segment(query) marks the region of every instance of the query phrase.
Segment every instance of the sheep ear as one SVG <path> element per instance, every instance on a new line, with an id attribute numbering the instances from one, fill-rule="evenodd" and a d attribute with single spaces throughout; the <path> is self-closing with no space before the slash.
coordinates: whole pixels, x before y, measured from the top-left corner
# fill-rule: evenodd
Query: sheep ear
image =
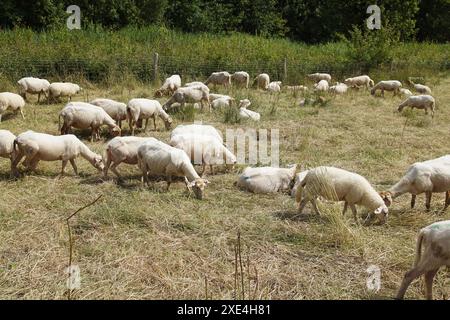
<path id="1" fill-rule="evenodd" d="M 378 215 L 382 213 L 384 208 L 383 207 L 382 205 L 381 207 L 377 208 L 374 212 L 374 214 Z"/>

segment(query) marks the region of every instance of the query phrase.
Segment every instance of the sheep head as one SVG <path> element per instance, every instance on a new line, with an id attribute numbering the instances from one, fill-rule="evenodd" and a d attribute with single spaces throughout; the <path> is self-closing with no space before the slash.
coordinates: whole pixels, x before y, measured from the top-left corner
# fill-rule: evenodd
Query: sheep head
<path id="1" fill-rule="evenodd" d="M 202 178 L 198 178 L 191 182 L 188 182 L 186 178 L 186 184 L 189 190 L 194 192 L 195 195 L 197 199 L 202 200 L 203 198 L 204 192 L 206 185 L 210 183 L 208 180 Z"/>
<path id="2" fill-rule="evenodd" d="M 119 126 L 115 125 L 111 128 L 110 132 L 113 137 L 120 136 L 121 134 L 121 128 Z"/>
<path id="3" fill-rule="evenodd" d="M 393 201 L 391 192 L 387 191 L 380 191 L 379 194 L 383 200 L 386 206 L 389 207 L 392 203 Z"/>
<path id="4" fill-rule="evenodd" d="M 103 161 L 102 156 L 98 155 L 95 155 L 92 161 L 92 165 L 100 172 L 103 172 L 105 167 Z"/>
<path id="5" fill-rule="evenodd" d="M 169 130 L 170 129 L 173 122 L 172 118 L 169 116 L 164 122 L 166 130 Z"/>
<path id="6" fill-rule="evenodd" d="M 389 210 L 388 211 L 388 207 L 384 204 L 383 205 L 374 210 L 374 213 L 378 218 L 381 223 L 385 223 L 387 219 Z"/>

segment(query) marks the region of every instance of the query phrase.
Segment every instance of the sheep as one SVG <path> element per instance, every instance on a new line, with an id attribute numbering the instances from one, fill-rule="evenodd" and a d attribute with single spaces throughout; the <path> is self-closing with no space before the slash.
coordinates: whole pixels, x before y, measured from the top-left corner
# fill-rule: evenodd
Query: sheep
<path id="1" fill-rule="evenodd" d="M 47 96 L 50 84 L 46 79 L 42 79 L 31 77 L 24 77 L 17 82 L 20 88 L 19 89 L 20 94 L 26 101 L 26 93 L 34 94 L 38 94 L 38 103 L 40 102 L 40 98 L 41 94 L 44 94 L 44 96 Z"/>
<path id="2" fill-rule="evenodd" d="M 0 130 L 0 157 L 10 159 L 11 169 L 11 175 L 13 172 L 13 167 L 12 165 L 15 158 L 16 153 L 14 147 L 14 141 L 17 137 L 9 131 L 7 130 Z"/>
<path id="3" fill-rule="evenodd" d="M 259 121 L 260 119 L 260 114 L 254 111 L 250 110 L 247 109 L 247 107 L 251 105 L 251 103 L 249 99 L 243 99 L 245 100 L 240 100 L 239 109 L 239 115 L 241 118 L 248 119 L 248 118 L 255 121 Z"/>
<path id="4" fill-rule="evenodd" d="M 233 73 L 231 76 L 231 80 L 240 86 L 244 86 L 247 90 L 248 89 L 250 77 L 248 73 L 244 71 L 240 71 Z"/>
<path id="5" fill-rule="evenodd" d="M 331 82 L 331 75 L 327 73 L 312 73 L 314 74 L 309 74 L 306 76 L 310 79 L 315 82 L 320 82 L 318 81 L 324 80 L 328 82 Z"/>
<path id="6" fill-rule="evenodd" d="M 100 107 L 112 118 L 117 122 L 118 126 L 122 129 L 122 122 L 123 120 L 127 120 L 128 116 L 127 111 L 127 105 L 124 103 L 109 99 L 98 98 L 90 102 L 90 104 Z"/>
<path id="7" fill-rule="evenodd" d="M 67 82 L 55 82 L 50 84 L 48 91 L 49 91 L 48 97 L 48 101 L 53 101 L 61 97 L 68 96 L 68 101 L 71 101 L 71 97 L 74 95 L 78 94 L 82 89 L 79 85 L 73 83 Z"/>
<path id="8" fill-rule="evenodd" d="M 386 81 L 381 81 L 376 84 L 371 90 L 371 95 L 375 95 L 375 94 L 377 90 L 381 90 L 381 93 L 384 98 L 384 91 L 393 91 L 394 96 L 399 93 L 399 89 L 402 87 L 402 83 L 400 81 L 394 80 L 388 80 Z"/>
<path id="9" fill-rule="evenodd" d="M 417 84 L 412 81 L 409 82 L 413 85 L 415 91 L 421 94 L 431 95 L 432 94 L 431 90 L 428 86 L 420 84 Z"/>
<path id="10" fill-rule="evenodd" d="M 39 161 L 62 161 L 61 176 L 62 178 L 67 163 L 70 162 L 76 175 L 78 175 L 75 159 L 80 155 L 88 161 L 100 172 L 104 169 L 103 161 L 101 156 L 93 152 L 74 135 L 70 134 L 61 136 L 57 136 L 31 131 L 27 131 L 18 135 L 14 142 L 14 148 L 17 148 L 17 155 L 12 166 L 12 171 L 18 174 L 17 165 L 25 155 L 24 163 L 28 171 L 35 171 Z"/>
<path id="11" fill-rule="evenodd" d="M 221 98 L 233 99 L 230 96 L 221 94 L 214 93 L 210 93 L 209 96 L 209 102 L 211 103 L 215 100 Z"/>
<path id="12" fill-rule="evenodd" d="M 428 211 L 430 208 L 432 193 L 446 192 L 446 197 L 443 211 L 450 205 L 450 155 L 446 155 L 435 159 L 415 163 L 409 167 L 405 175 L 393 186 L 388 190 L 380 193 L 383 199 L 388 206 L 392 205 L 392 200 L 406 193 L 411 193 L 411 208 L 415 207 L 416 196 L 422 193 L 426 193 L 426 207 Z"/>
<path id="13" fill-rule="evenodd" d="M 167 189 L 168 191 L 172 180 L 172 176 L 184 177 L 186 186 L 190 192 L 192 189 L 197 199 L 203 199 L 205 187 L 209 182 L 209 181 L 200 177 L 195 170 L 187 154 L 182 150 L 168 145 L 160 141 L 148 141 L 139 146 L 137 154 L 138 162 L 138 166 L 142 172 L 142 184 L 146 183 L 148 186 L 148 174 L 159 175 L 166 175 Z"/>
<path id="14" fill-rule="evenodd" d="M 149 141 L 156 141 L 156 139 L 149 137 L 138 137 L 129 136 L 125 137 L 116 137 L 109 141 L 106 146 L 105 155 L 104 159 L 105 159 L 104 175 L 105 179 L 107 177 L 109 168 L 120 180 L 122 178 L 116 168 L 122 162 L 127 164 L 136 165 L 138 164 L 137 155 L 137 151 L 139 146 L 143 143 Z"/>
<path id="15" fill-rule="evenodd" d="M 398 108 L 398 112 L 402 112 L 402 110 L 406 107 L 416 108 L 419 109 L 423 109 L 425 110 L 425 114 L 428 114 L 429 109 L 431 112 L 431 116 L 434 117 L 435 107 L 435 100 L 432 96 L 428 95 L 419 95 L 417 96 L 410 96 L 404 101 L 400 104 Z"/>
<path id="16" fill-rule="evenodd" d="M 234 98 L 226 97 L 220 97 L 222 98 L 218 98 L 212 101 L 211 105 L 213 109 L 217 109 L 222 108 L 231 107 L 234 100 Z"/>
<path id="17" fill-rule="evenodd" d="M 344 82 L 347 85 L 351 87 L 357 87 L 365 85 L 367 89 L 374 86 L 374 82 L 369 76 L 365 75 L 361 75 L 361 76 L 354 77 L 345 79 Z"/>
<path id="18" fill-rule="evenodd" d="M 156 117 L 159 116 L 163 121 L 167 130 L 169 130 L 173 121 L 171 117 L 166 113 L 160 103 L 156 100 L 152 100 L 141 98 L 135 98 L 137 99 L 132 99 L 128 102 L 127 109 L 128 118 L 129 122 L 129 126 L 131 130 L 131 134 L 134 135 L 135 125 L 141 127 L 142 120 L 147 120 L 143 131 L 145 132 L 147 128 L 149 118 L 153 119 L 154 126 L 154 130 L 157 131 L 156 122 Z"/>
<path id="19" fill-rule="evenodd" d="M 200 102 L 202 110 L 203 110 L 205 103 L 209 108 L 210 113 L 211 111 L 211 105 L 209 102 L 209 91 L 200 88 L 190 87 L 183 87 L 176 90 L 170 99 L 163 105 L 163 110 L 167 110 L 175 103 L 180 103 L 182 109 L 186 103 L 191 103 Z"/>
<path id="20" fill-rule="evenodd" d="M 305 171 L 298 172 L 295 177 L 293 186 L 292 187 L 290 195 L 295 198 L 298 187 L 306 176 L 308 172 L 308 170 L 303 170 Z"/>
<path id="21" fill-rule="evenodd" d="M 208 86 L 210 84 L 214 85 L 214 87 L 217 85 L 222 85 L 226 87 L 230 87 L 231 85 L 231 74 L 225 71 L 221 71 L 223 72 L 213 72 L 208 78 L 205 82 L 204 84 Z"/>
<path id="22" fill-rule="evenodd" d="M 23 112 L 23 109 L 25 105 L 25 100 L 19 95 L 14 93 L 6 92 L 1 92 L 0 95 L 0 123 L 2 119 L 2 115 L 7 109 L 11 109 L 17 113 L 19 111 L 22 117 L 22 119 L 25 119 Z"/>
<path id="23" fill-rule="evenodd" d="M 369 214 L 365 222 L 369 221 L 373 213 L 379 218 L 380 222 L 385 222 L 388 214 L 388 208 L 382 198 L 365 178 L 358 174 L 334 167 L 317 167 L 317 168 L 309 170 L 306 176 L 297 188 L 296 195 L 296 200 L 299 205 L 298 212 L 301 213 L 308 202 L 311 202 L 316 213 L 320 214 L 319 210 L 316 203 L 316 198 L 320 196 L 327 200 L 336 201 L 345 201 L 343 212 L 344 215 L 348 206 L 351 208 L 355 221 L 358 222 L 357 215 L 357 211 L 355 205 L 361 205 L 365 207 L 369 210 Z"/>
<path id="24" fill-rule="evenodd" d="M 222 142 L 212 135 L 194 134 L 185 134 L 173 135 L 170 140 L 169 145 L 185 151 L 193 163 L 203 166 L 201 174 L 202 177 L 205 172 L 207 164 L 210 168 L 211 174 L 214 174 L 213 165 L 223 164 L 224 163 L 228 166 L 233 167 L 237 159 L 233 154 Z"/>
<path id="25" fill-rule="evenodd" d="M 328 80 L 320 80 L 319 82 L 314 85 L 314 90 L 317 91 L 328 91 L 329 89 L 329 85 L 327 81 Z"/>
<path id="26" fill-rule="evenodd" d="M 275 82 L 270 82 L 267 88 L 268 91 L 271 92 L 281 92 L 281 88 L 282 82 L 280 81 L 273 81 Z"/>
<path id="27" fill-rule="evenodd" d="M 436 222 L 421 229 L 418 235 L 416 246 L 415 261 L 412 269 L 409 270 L 404 276 L 396 297 L 398 299 L 403 299 L 404 296 L 407 289 L 413 280 L 423 275 L 425 279 L 425 295 L 427 300 L 432 300 L 432 286 L 434 277 L 441 266 L 445 266 L 450 267 L 450 220 Z"/>
<path id="28" fill-rule="evenodd" d="M 181 77 L 178 75 L 173 75 L 169 77 L 168 77 L 160 88 L 156 91 L 154 96 L 157 98 L 166 95 L 172 95 L 180 86 L 181 88 Z"/>
<path id="29" fill-rule="evenodd" d="M 399 90 L 399 94 L 400 96 L 404 96 L 408 97 L 413 95 L 411 91 L 408 89 L 404 88 L 400 88 Z"/>
<path id="30" fill-rule="evenodd" d="M 192 124 L 188 125 L 178 125 L 172 132 L 170 138 L 172 139 L 174 136 L 179 135 L 190 134 L 205 135 L 212 136 L 223 144 L 223 138 L 221 133 L 217 129 L 210 125 L 195 124 Z"/>
<path id="31" fill-rule="evenodd" d="M 262 73 L 255 77 L 255 78 L 253 82 L 253 87 L 256 83 L 257 88 L 260 89 L 267 90 L 270 82 L 270 78 L 268 74 L 264 73 Z"/>
<path id="32" fill-rule="evenodd" d="M 116 125 L 116 122 L 101 108 L 85 102 L 70 102 L 63 108 L 59 114 L 59 128 L 61 135 L 68 134 L 72 126 L 73 127 L 79 129 L 85 129 L 92 128 L 91 137 L 91 143 L 96 139 L 100 139 L 99 129 L 103 125 L 108 125 L 110 132 L 113 136 L 120 135 L 121 131 L 120 127 Z M 61 118 L 63 120 L 63 124 L 61 127 Z"/>
<path id="33" fill-rule="evenodd" d="M 348 88 L 348 87 L 345 83 L 341 83 L 337 82 L 334 86 L 329 87 L 329 91 L 335 94 L 343 94 L 347 92 Z"/>
<path id="34" fill-rule="evenodd" d="M 297 166 L 295 165 L 289 168 L 261 167 L 247 167 L 238 178 L 235 186 L 253 193 L 275 193 L 283 191 L 288 191 L 293 185 L 296 175 Z"/>
<path id="35" fill-rule="evenodd" d="M 195 81 L 193 82 L 187 83 L 183 86 L 185 87 L 189 87 L 193 88 L 200 89 L 209 93 L 210 91 L 209 87 L 202 82 Z"/>

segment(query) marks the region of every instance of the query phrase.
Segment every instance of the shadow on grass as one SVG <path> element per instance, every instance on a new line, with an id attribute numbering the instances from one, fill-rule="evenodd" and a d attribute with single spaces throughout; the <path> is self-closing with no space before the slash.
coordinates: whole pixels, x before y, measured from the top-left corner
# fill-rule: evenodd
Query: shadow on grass
<path id="1" fill-rule="evenodd" d="M 285 211 L 278 211 L 273 213 L 274 217 L 280 220 L 288 220 L 300 222 L 319 222 L 323 223 L 328 221 L 327 217 L 323 216 L 324 215 L 319 215 L 313 212 L 304 212 L 300 214 L 299 214 L 297 210 L 287 210 Z"/>

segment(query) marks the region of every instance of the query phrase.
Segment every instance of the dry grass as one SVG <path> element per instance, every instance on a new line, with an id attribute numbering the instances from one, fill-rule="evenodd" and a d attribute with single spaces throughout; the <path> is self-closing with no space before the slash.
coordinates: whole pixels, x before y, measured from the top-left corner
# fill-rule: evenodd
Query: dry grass
<path id="1" fill-rule="evenodd" d="M 127 176 L 125 183 L 118 186 L 112 179 L 103 181 L 85 160 L 77 160 L 81 177 L 73 177 L 68 165 L 68 176 L 59 180 L 60 163 L 40 163 L 39 172 L 16 181 L 8 180 L 9 163 L 5 159 L 0 161 L 0 188 L 2 195 L 0 206 L 0 298 L 51 299 L 65 299 L 68 237 L 65 221 L 67 215 L 102 194 L 101 200 L 71 221 L 75 241 L 73 261 L 81 268 L 81 289 L 72 293 L 74 299 L 204 299 L 206 278 L 208 298 L 233 298 L 235 289 L 235 248 L 237 233 L 241 233 L 242 260 L 245 277 L 244 288 L 254 290 L 256 283 L 254 268 L 257 269 L 258 289 L 254 296 L 259 299 L 382 299 L 393 297 L 404 274 L 412 264 L 417 230 L 434 221 L 449 218 L 449 211 L 442 215 L 443 195 L 434 195 L 431 212 L 426 213 L 421 197 L 415 210 L 409 210 L 409 196 L 403 196 L 393 204 L 387 225 L 366 227 L 356 226 L 350 213 L 345 217 L 341 216 L 342 205 L 321 204 L 324 215 L 318 218 L 309 206 L 303 215 L 297 215 L 294 200 L 285 194 L 255 195 L 237 190 L 233 184 L 241 167 L 230 173 L 221 173 L 207 178 L 212 182 L 203 201 L 198 201 L 186 192 L 183 183 L 174 183 L 169 193 L 162 191 L 162 185 L 150 190 L 140 188 L 138 169 L 124 164 L 118 170 Z M 324 105 L 299 107 L 295 104 L 300 98 L 284 93 L 277 97 L 253 90 L 233 92 L 238 98 L 247 97 L 253 101 L 252 107 L 262 113 L 262 121 L 255 125 L 248 122 L 224 124 L 225 115 L 218 110 L 211 114 L 195 113 L 195 120 L 202 120 L 223 129 L 227 127 L 242 127 L 275 128 L 280 130 L 281 165 L 299 163 L 304 166 L 331 165 L 355 171 L 365 176 L 381 191 L 398 180 L 411 163 L 449 153 L 450 94 L 447 88 L 450 82 L 448 78 L 428 81 L 437 97 L 438 108 L 434 121 L 425 116 L 422 111 L 407 111 L 402 115 L 392 112 L 400 100 L 387 93 L 385 99 L 371 97 L 367 91 L 353 92 L 344 97 L 332 98 Z M 0 126 L 17 134 L 28 129 L 57 134 L 57 113 L 64 104 L 40 105 L 29 103 L 26 110 L 26 120 L 6 115 Z M 132 97 L 151 97 L 154 88 L 128 81 L 124 86 L 114 85 L 107 89 L 85 84 L 90 99 L 103 96 L 125 101 Z M 381 290 L 375 294 L 366 289 L 366 268 L 372 264 L 379 265 L 382 275 Z M 435 298 L 449 297 L 448 274 L 442 269 L 435 281 Z M 417 280 L 406 294 L 410 298 L 422 298 L 422 284 Z M 159 131 L 149 131 L 149 135 L 168 141 L 169 133 L 158 119 Z M 102 153 L 104 141 L 90 144 L 83 133 L 84 141 L 94 150 Z M 181 116 L 175 115 L 175 125 L 179 124 Z M 1 91 L 12 84 L 2 84 Z M 248 260 L 252 266 L 246 273 Z M 86 94 L 75 99 L 85 100 Z"/>

